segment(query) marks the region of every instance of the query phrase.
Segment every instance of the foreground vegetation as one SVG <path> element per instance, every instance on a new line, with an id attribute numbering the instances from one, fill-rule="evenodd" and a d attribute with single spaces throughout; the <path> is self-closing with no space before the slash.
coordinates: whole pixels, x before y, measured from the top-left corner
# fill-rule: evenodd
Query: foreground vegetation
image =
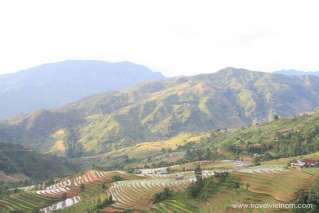
<path id="1" fill-rule="evenodd" d="M 38 212 L 39 209 L 46 206 L 50 205 L 60 200 L 56 198 L 54 198 L 46 197 L 38 195 L 34 192 L 18 192 L 16 193 L 10 194 L 9 196 L 1 200 L 0 201 L 0 211 L 1 213 L 22 212 L 31 212 L 33 213 Z"/>
<path id="2" fill-rule="evenodd" d="M 107 188 L 109 184 L 104 182 L 100 183 L 98 183 L 91 185 L 86 186 L 80 193 L 81 200 L 79 203 L 65 209 L 56 211 L 58 213 L 73 213 L 84 212 L 91 213 L 98 212 L 98 210 L 108 206 L 112 204 L 112 201 L 109 200 L 109 198 L 106 193 Z"/>
<path id="3" fill-rule="evenodd" d="M 25 148 L 20 145 L 12 144 L 0 143 L 0 171 L 4 172 L 6 176 L 1 178 L 0 174 L 0 182 L 17 182 L 34 183 L 45 180 L 52 177 L 57 176 L 63 176 L 68 175 L 77 171 L 77 166 L 71 163 L 65 158 L 49 155 L 40 154 L 36 152 L 29 149 Z"/>

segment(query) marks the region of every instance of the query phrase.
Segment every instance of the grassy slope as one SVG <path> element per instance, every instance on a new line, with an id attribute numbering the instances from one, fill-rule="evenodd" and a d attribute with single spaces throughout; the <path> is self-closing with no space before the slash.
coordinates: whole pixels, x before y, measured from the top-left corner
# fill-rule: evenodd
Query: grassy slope
<path id="1" fill-rule="evenodd" d="M 63 213 L 73 213 L 84 212 L 95 206 L 99 200 L 102 201 L 107 198 L 105 191 L 107 190 L 102 188 L 102 183 L 96 183 L 98 184 L 94 184 L 87 186 L 83 192 L 80 192 L 80 196 L 81 198 L 80 202 L 70 207 L 66 208 L 65 209 L 56 211 L 56 212 Z"/>
<path id="2" fill-rule="evenodd" d="M 273 212 L 292 212 L 292 209 L 240 209 L 231 207 L 234 204 L 261 204 L 293 203 L 296 194 L 295 193 L 302 189 L 305 189 L 313 182 L 314 178 L 319 176 L 319 168 L 306 169 L 303 171 L 289 170 L 288 172 L 277 174 L 258 174 L 238 173 L 234 175 L 239 177 L 241 181 L 241 189 L 237 190 L 231 189 L 223 189 L 212 195 L 206 200 L 191 199 L 184 193 L 179 193 L 172 198 L 176 201 L 178 206 L 182 206 L 197 207 L 192 212 L 209 213 L 213 212 L 216 213 L 249 212 L 266 212 L 264 213 Z M 154 205 L 151 211 L 154 212 L 179 212 L 172 207 L 173 206 L 167 204 L 167 201 Z M 245 183 L 249 183 L 248 191 Z"/>
<path id="3" fill-rule="evenodd" d="M 239 192 L 233 191 L 224 191 L 217 194 L 206 201 L 199 204 L 200 208 L 199 212 L 202 213 L 212 213 L 212 212 L 216 213 L 249 212 L 256 212 L 260 213 L 273 212 L 289 212 L 284 210 L 264 209 L 236 209 L 232 208 L 232 204 L 249 203 L 278 203 L 275 199 L 270 196 L 263 194 L 256 193 L 244 190 L 237 191 Z"/>
<path id="4" fill-rule="evenodd" d="M 77 170 L 76 166 L 70 163 L 67 159 L 59 157 L 47 155 L 40 154 L 36 152 L 29 149 L 24 148 L 20 145 L 8 144 L 0 144 L 0 171 L 6 172 L 6 175 L 11 175 L 15 178 L 16 174 L 21 174 L 25 177 L 22 179 L 32 179 L 33 181 L 37 181 L 42 180 L 56 176 L 61 176 L 69 174 Z M 4 180 L 10 180 L 4 176 Z"/>
<path id="5" fill-rule="evenodd" d="M 125 156 L 136 160 L 133 162 L 126 162 L 125 164 L 135 166 L 142 165 L 146 163 L 158 162 L 162 161 L 169 162 L 173 162 L 184 158 L 185 153 L 188 146 L 194 149 L 199 148 L 203 149 L 217 147 L 219 154 L 229 159 L 237 157 L 233 151 L 228 147 L 237 146 L 241 151 L 241 158 L 252 158 L 254 151 L 249 151 L 247 147 L 266 147 L 261 153 L 268 153 L 275 158 L 280 157 L 280 160 L 286 164 L 288 161 L 298 157 L 282 158 L 290 155 L 293 156 L 299 154 L 288 150 L 292 148 L 306 153 L 299 153 L 311 158 L 319 158 L 318 154 L 312 154 L 304 155 L 308 152 L 319 153 L 319 111 L 310 114 L 306 114 L 292 119 L 280 119 L 267 123 L 245 127 L 218 131 L 214 131 L 198 133 L 184 133 L 165 140 L 141 143 L 134 145 L 108 153 L 80 159 L 80 162 L 89 162 L 99 164 L 103 164 L 104 161 L 112 164 L 112 160 L 118 159 Z M 299 135 L 298 141 L 301 147 L 295 147 L 294 135 Z M 268 163 L 275 163 L 276 159 Z"/>
<path id="6" fill-rule="evenodd" d="M 79 102 L 71 104 L 58 110 L 37 112 L 0 125 L 0 142 L 12 142 L 30 145 L 44 152 L 62 153 L 71 151 L 75 154 L 87 154 L 107 152 L 145 141 L 163 140 L 183 132 L 205 131 L 213 129 L 236 127 L 256 121 L 266 121 L 275 114 L 285 116 L 292 116 L 307 111 L 312 111 L 319 103 L 318 95 L 319 87 L 319 78 L 313 77 L 291 77 L 229 68 L 213 74 L 177 78 L 164 81 L 149 83 L 128 91 L 103 94 L 87 98 Z M 65 135 L 62 139 L 54 136 L 57 131 L 64 131 Z"/>
<path id="7" fill-rule="evenodd" d="M 53 203 L 58 201 L 58 199 L 41 196 L 33 192 L 19 192 L 17 193 L 11 194 L 11 195 L 4 199 L 0 200 L 0 211 L 1 213 L 5 213 L 16 210 L 16 211 L 31 212 L 33 209 L 40 208 L 47 206 Z"/>
<path id="8" fill-rule="evenodd" d="M 83 212 L 94 209 L 98 202 L 100 202 L 107 198 L 107 194 L 106 192 L 112 181 L 112 174 L 111 173 L 110 176 L 106 178 L 103 182 L 100 182 L 88 185 L 85 187 L 84 191 L 80 192 L 81 201 L 78 203 L 70 207 L 57 211 L 59 213 L 74 213 Z M 124 180 L 137 179 L 141 178 L 131 174 L 125 175 L 119 175 L 116 171 L 113 175 L 117 175 L 121 176 Z M 102 187 L 103 183 L 105 184 L 106 188 Z"/>
<path id="9" fill-rule="evenodd" d="M 124 179 L 139 179 L 135 175 L 129 174 L 124 174 L 116 172 L 110 172 L 105 176 L 103 177 L 103 181 L 94 182 L 89 184 L 85 184 L 84 190 L 79 194 L 81 198 L 81 202 L 63 210 L 60 212 L 85 212 L 86 209 L 90 209 L 96 205 L 98 200 L 103 201 L 106 197 L 106 192 L 107 188 L 112 181 L 112 177 L 115 175 L 120 176 Z M 28 192 L 20 191 L 22 192 L 12 193 L 0 200 L 0 212 L 6 213 L 12 210 L 17 210 L 25 212 L 31 212 L 32 210 L 45 207 L 57 202 L 60 201 L 60 198 L 51 198 L 43 196 L 37 194 L 33 191 Z M 77 188 L 73 188 L 68 196 L 74 196 L 79 193 L 80 190 Z M 78 175 L 69 176 L 69 178 L 78 177 L 79 173 Z M 101 187 L 104 182 L 106 187 L 106 188 Z"/>
<path id="10" fill-rule="evenodd" d="M 240 178 L 242 183 L 244 184 L 248 183 L 249 185 L 248 189 L 253 192 L 261 193 L 270 195 L 277 200 L 284 202 L 289 202 L 295 198 L 295 193 L 302 189 L 307 188 L 311 184 L 315 177 L 319 176 L 319 169 L 316 169 L 312 174 L 308 173 L 307 170 L 303 171 L 293 170 L 288 171 L 290 172 L 285 172 L 277 174 L 255 174 L 241 173 L 237 174 Z"/>

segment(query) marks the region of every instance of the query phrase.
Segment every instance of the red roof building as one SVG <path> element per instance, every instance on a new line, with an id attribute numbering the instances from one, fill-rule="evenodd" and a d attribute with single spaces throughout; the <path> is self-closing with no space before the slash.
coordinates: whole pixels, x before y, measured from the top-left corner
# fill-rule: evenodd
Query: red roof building
<path id="1" fill-rule="evenodd" d="M 318 161 L 311 159 L 306 159 L 304 160 L 303 160 L 305 164 L 306 167 L 312 167 L 317 165 L 318 163 Z"/>

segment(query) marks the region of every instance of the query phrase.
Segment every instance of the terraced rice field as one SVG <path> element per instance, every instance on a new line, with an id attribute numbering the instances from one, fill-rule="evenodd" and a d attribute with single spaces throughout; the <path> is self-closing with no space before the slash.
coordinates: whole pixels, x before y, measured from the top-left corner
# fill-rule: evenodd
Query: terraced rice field
<path id="1" fill-rule="evenodd" d="M 261 167 L 251 167 L 245 168 L 238 170 L 239 172 L 255 174 L 262 173 L 267 173 L 271 174 L 287 172 L 288 170 L 281 167 L 265 167 L 259 166 Z"/>
<path id="2" fill-rule="evenodd" d="M 5 213 L 13 211 L 17 211 L 19 210 L 25 212 L 29 212 L 40 207 L 48 206 L 49 205 L 53 203 L 58 201 L 58 199 L 56 198 L 47 197 L 39 195 L 33 192 L 21 192 L 19 193 L 10 195 L 10 197 L 8 197 L 2 200 L 0 200 L 0 211 L 1 213 Z"/>
<path id="3" fill-rule="evenodd" d="M 194 211 L 193 207 L 190 207 L 190 206 L 178 201 L 174 200 L 169 200 L 157 204 L 153 207 L 151 208 L 150 212 L 155 213 L 194 213 Z"/>
<path id="4" fill-rule="evenodd" d="M 195 181 L 195 178 L 189 178 L 181 180 L 177 180 L 174 178 L 155 178 L 151 179 L 122 181 L 114 183 L 108 190 L 108 194 L 111 195 L 116 204 L 112 206 L 116 208 L 127 209 L 143 209 L 150 206 L 152 202 L 153 195 L 158 192 L 162 191 L 166 187 L 176 191 L 183 190 L 192 182 Z"/>
<path id="5" fill-rule="evenodd" d="M 103 171 L 91 170 L 82 175 L 74 176 L 75 177 L 66 178 L 62 180 L 57 183 L 50 186 L 42 190 L 38 190 L 36 193 L 40 195 L 51 197 L 60 197 L 65 193 L 70 197 L 77 195 L 79 193 L 79 189 L 82 184 L 90 184 L 107 179 L 110 179 L 112 175 L 116 174 L 115 173 Z"/>
<path id="6" fill-rule="evenodd" d="M 307 173 L 302 171 L 294 170 L 289 170 L 285 172 L 275 173 L 266 172 L 262 173 L 237 173 L 243 184 L 249 184 L 249 191 L 260 193 L 264 193 L 273 196 L 276 200 L 283 201 L 290 201 L 295 197 L 295 193 L 300 190 L 310 185 L 314 179 L 316 175 Z M 319 170 L 317 170 L 316 174 L 319 175 Z"/>
<path id="7" fill-rule="evenodd" d="M 106 196 L 105 189 L 102 187 L 103 183 L 101 182 L 97 182 L 99 183 L 89 185 L 85 187 L 84 191 L 80 192 L 79 196 L 81 198 L 80 202 L 67 208 L 60 210 L 54 212 L 58 213 L 75 213 L 90 212 L 96 205 L 98 201 L 98 200 L 102 201 L 107 198 L 107 194 Z"/>
<path id="8" fill-rule="evenodd" d="M 182 176 L 190 178 L 194 177 L 194 171 L 187 171 L 185 172 L 181 172 L 166 174 L 139 174 L 138 176 L 146 177 L 159 178 L 175 178 L 177 176 Z M 229 171 L 230 173 L 230 170 L 202 170 L 202 174 L 204 178 L 212 176 L 216 173 L 214 172 L 224 172 Z"/>
<path id="9" fill-rule="evenodd" d="M 233 204 L 252 203 L 279 203 L 274 198 L 268 195 L 261 193 L 256 193 L 244 190 L 237 191 L 228 190 L 222 191 L 214 196 L 213 196 L 206 201 L 201 203 L 197 205 L 198 209 L 197 213 L 248 213 L 246 212 L 253 213 L 285 213 L 290 212 L 283 209 L 245 209 L 233 208 Z"/>
<path id="10" fill-rule="evenodd" d="M 74 196 L 76 197 L 68 198 L 66 200 L 55 203 L 51 205 L 40 210 L 40 212 L 47 213 L 61 209 L 63 209 L 74 205 L 80 202 L 80 196 Z"/>
<path id="11" fill-rule="evenodd" d="M 2 200 L 0 200 L 0 213 L 7 212 L 15 210 L 19 210 L 25 212 L 29 212 L 35 209 L 43 208 L 51 205 L 60 201 L 65 194 L 68 197 L 74 197 L 80 194 L 80 187 L 82 184 L 87 185 L 95 183 L 106 180 L 110 181 L 113 175 L 124 175 L 120 172 L 110 172 L 91 170 L 81 175 L 66 178 L 42 190 L 35 191 L 29 192 L 21 192 L 13 194 Z"/>

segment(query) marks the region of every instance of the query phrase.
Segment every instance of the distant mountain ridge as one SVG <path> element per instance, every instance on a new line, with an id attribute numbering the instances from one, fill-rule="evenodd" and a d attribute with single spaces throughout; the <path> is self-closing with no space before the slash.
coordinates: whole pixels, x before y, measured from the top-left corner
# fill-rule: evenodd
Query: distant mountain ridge
<path id="1" fill-rule="evenodd" d="M 287 69 L 286 71 L 285 69 L 283 70 L 273 72 L 276 74 L 282 74 L 290 76 L 304 76 L 306 75 L 319 76 L 319 71 L 303 71 L 291 69 Z"/>
<path id="2" fill-rule="evenodd" d="M 16 73 L 0 75 L 0 99 L 2 104 L 0 106 L 0 119 L 41 109 L 50 109 L 62 106 L 66 104 L 80 99 L 87 96 L 109 91 L 122 90 L 142 82 L 162 79 L 165 77 L 160 73 L 154 72 L 144 66 L 135 64 L 128 62 L 110 63 L 105 61 L 89 60 L 70 60 L 61 62 L 45 64 L 27 69 Z"/>
<path id="3" fill-rule="evenodd" d="M 195 132 L 243 126 L 255 122 L 271 121 L 276 114 L 282 117 L 292 117 L 305 112 L 314 111 L 319 105 L 319 78 L 314 76 L 289 76 L 266 73 L 233 68 L 226 68 L 216 73 L 199 75 L 190 77 L 182 77 L 146 83 L 126 91 L 105 93 L 85 98 L 56 110 L 47 110 L 34 113 L 0 124 L 0 142 L 17 143 L 30 146 L 42 152 L 64 154 L 71 156 L 85 155 L 107 152 L 133 144 L 149 141 L 160 140 L 168 138 L 183 132 Z"/>

